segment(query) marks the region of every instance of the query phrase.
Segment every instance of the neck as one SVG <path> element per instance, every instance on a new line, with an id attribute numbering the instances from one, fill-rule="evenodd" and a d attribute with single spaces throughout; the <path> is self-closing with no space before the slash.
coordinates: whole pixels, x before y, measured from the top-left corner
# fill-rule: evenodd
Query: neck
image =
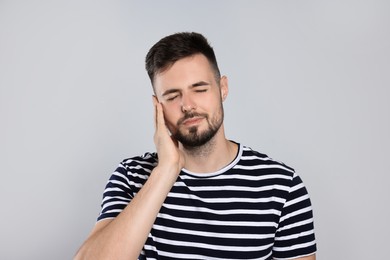
<path id="1" fill-rule="evenodd" d="M 238 146 L 226 139 L 222 128 L 220 133 L 217 133 L 210 141 L 205 144 L 201 146 L 195 147 L 187 147 L 181 146 L 181 150 L 182 150 L 185 156 L 185 168 L 193 172 L 204 173 L 210 172 L 214 172 L 224 167 L 230 163 L 234 159 L 236 155 L 238 150 Z"/>

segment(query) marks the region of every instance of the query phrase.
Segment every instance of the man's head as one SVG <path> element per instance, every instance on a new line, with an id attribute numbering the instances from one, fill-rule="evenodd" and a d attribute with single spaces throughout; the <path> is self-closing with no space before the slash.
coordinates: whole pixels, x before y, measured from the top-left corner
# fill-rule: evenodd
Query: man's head
<path id="1" fill-rule="evenodd" d="M 163 72 L 171 66 L 178 60 L 198 54 L 202 54 L 206 57 L 214 71 L 217 82 L 219 82 L 220 74 L 215 54 L 212 48 L 205 37 L 199 33 L 191 32 L 183 32 L 170 35 L 163 38 L 154 45 L 149 51 L 146 57 L 145 63 L 147 72 L 151 81 L 153 88 L 154 86 L 154 81 L 156 74 Z"/>
<path id="2" fill-rule="evenodd" d="M 178 33 L 173 35 L 165 37 L 154 45 L 146 56 L 146 68 L 150 77 L 155 95 L 157 99 L 161 104 L 163 108 L 165 124 L 174 138 L 180 142 L 183 146 L 189 149 L 200 147 L 206 144 L 211 144 L 210 140 L 215 140 L 214 136 L 224 137 L 223 128 L 223 119 L 224 115 L 222 103 L 226 98 L 228 91 L 227 77 L 221 77 L 213 50 L 203 36 L 197 33 Z"/>

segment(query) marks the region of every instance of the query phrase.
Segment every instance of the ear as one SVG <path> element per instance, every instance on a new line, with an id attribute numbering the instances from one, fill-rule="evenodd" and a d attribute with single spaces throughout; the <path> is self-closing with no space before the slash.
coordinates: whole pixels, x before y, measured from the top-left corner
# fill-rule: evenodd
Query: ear
<path id="1" fill-rule="evenodd" d="M 228 78 L 226 76 L 222 76 L 220 80 L 220 88 L 222 101 L 225 101 L 226 97 L 227 98 L 229 90 L 228 85 Z"/>

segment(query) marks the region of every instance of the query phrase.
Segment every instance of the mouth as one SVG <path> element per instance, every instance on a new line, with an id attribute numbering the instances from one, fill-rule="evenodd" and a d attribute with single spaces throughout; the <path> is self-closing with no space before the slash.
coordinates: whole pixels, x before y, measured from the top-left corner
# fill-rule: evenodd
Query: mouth
<path id="1" fill-rule="evenodd" d="M 196 113 L 194 112 L 192 113 L 186 113 L 182 118 L 178 120 L 177 125 L 179 128 L 181 125 L 187 127 L 194 126 L 200 123 L 201 123 L 202 120 L 207 119 L 207 114 Z"/>
<path id="2" fill-rule="evenodd" d="M 187 126 L 192 126 L 197 124 L 201 122 L 204 118 L 205 117 L 198 116 L 196 117 L 192 117 L 187 119 L 182 122 L 182 125 Z"/>

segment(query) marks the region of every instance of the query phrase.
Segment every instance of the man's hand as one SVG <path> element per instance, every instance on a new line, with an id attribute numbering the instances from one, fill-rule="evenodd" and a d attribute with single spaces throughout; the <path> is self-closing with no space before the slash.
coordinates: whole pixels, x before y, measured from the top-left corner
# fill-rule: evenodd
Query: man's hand
<path id="1" fill-rule="evenodd" d="M 158 166 L 159 168 L 175 170 L 178 174 L 184 166 L 185 161 L 184 156 L 182 152 L 178 147 L 178 141 L 171 136 L 169 132 L 165 123 L 164 114 L 162 105 L 157 100 L 156 96 L 153 96 L 153 102 L 155 110 L 155 127 L 154 142 L 157 150 L 158 156 Z"/>

